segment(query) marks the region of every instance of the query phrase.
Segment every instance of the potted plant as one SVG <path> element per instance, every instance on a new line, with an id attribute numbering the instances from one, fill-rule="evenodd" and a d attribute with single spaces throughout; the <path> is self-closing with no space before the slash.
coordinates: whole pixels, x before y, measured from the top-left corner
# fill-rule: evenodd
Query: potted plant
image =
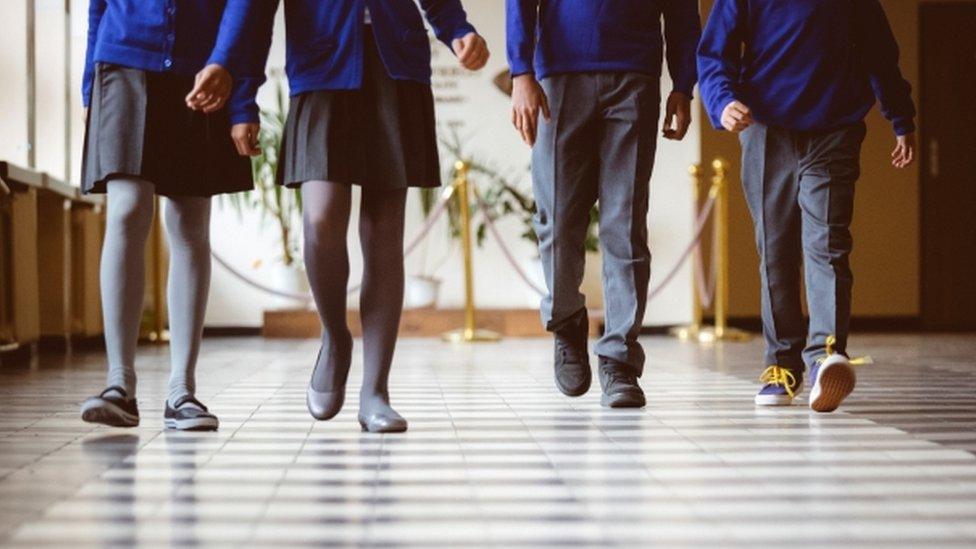
<path id="1" fill-rule="evenodd" d="M 276 176 L 286 118 L 286 101 L 284 89 L 279 80 L 276 89 L 276 99 L 274 108 L 261 110 L 262 127 L 259 137 L 260 154 L 252 159 L 252 169 L 256 188 L 249 192 L 223 196 L 224 200 L 241 215 L 246 211 L 258 211 L 262 225 L 273 225 L 278 235 L 277 243 L 278 249 L 277 256 L 267 266 L 270 273 L 270 284 L 274 289 L 293 295 L 309 295 L 308 286 L 300 251 L 302 204 L 300 192 L 276 184 Z M 281 306 L 294 306 L 295 299 L 281 298 Z M 254 262 L 254 267 L 262 267 L 263 261 L 259 260 Z"/>
<path id="2" fill-rule="evenodd" d="M 538 247 L 538 239 L 533 222 L 537 207 L 531 191 L 524 182 L 524 174 L 528 171 L 527 167 L 522 173 L 513 173 L 499 169 L 489 161 L 482 160 L 466 151 L 462 140 L 456 131 L 447 131 L 440 140 L 442 148 L 448 155 L 451 167 L 458 160 L 464 160 L 468 165 L 470 174 L 480 183 L 485 183 L 479 187 L 488 214 L 496 221 L 508 216 L 515 216 L 522 224 L 520 237 Z M 598 231 L 599 215 L 598 205 L 591 208 L 584 247 L 588 254 L 582 287 L 589 308 L 599 309 L 603 306 Z M 529 274 L 537 287 L 544 288 L 545 282 L 540 258 L 535 253 L 530 260 Z M 477 245 L 482 246 L 487 233 L 486 221 L 479 217 L 474 229 Z M 450 235 L 455 238 L 460 234 L 455 205 L 451 211 Z M 539 297 L 531 288 L 527 288 L 527 302 L 533 307 L 538 306 Z M 473 212 L 477 205 L 472 205 Z M 454 175 L 452 167 L 451 180 Z"/>

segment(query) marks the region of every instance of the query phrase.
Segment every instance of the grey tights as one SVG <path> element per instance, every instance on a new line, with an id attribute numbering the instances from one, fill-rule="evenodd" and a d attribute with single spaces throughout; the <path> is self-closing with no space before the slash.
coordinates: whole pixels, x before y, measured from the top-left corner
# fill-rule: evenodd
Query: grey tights
<path id="1" fill-rule="evenodd" d="M 403 237 L 406 196 L 406 189 L 363 190 L 360 214 L 359 233 L 364 261 L 364 271 L 360 296 L 360 311 L 363 333 L 364 359 L 364 376 L 360 396 L 360 411 L 362 415 L 390 412 L 388 379 L 396 342 L 403 301 L 404 283 Z M 325 392 L 345 386 L 351 358 L 352 341 L 346 320 L 346 299 L 349 270 L 347 234 L 350 217 L 352 191 L 350 186 L 326 181 L 307 181 L 301 187 L 304 215 L 304 257 L 309 280 L 323 326 L 322 349 L 312 382 L 313 390 Z"/>
<path id="2" fill-rule="evenodd" d="M 136 179 L 118 179 L 108 182 L 107 225 L 100 270 L 106 345 L 109 365 L 108 386 L 122 386 L 130 396 L 135 396 L 136 382 L 134 362 L 144 295 L 145 247 L 153 219 L 154 184 Z M 194 372 L 199 351 L 211 272 L 209 231 L 210 217 L 210 199 L 201 197 L 176 197 L 166 199 L 163 214 L 170 251 L 168 287 L 168 304 L 171 345 L 171 369 L 168 397 L 171 404 L 184 395 L 193 395 L 195 390 Z"/>

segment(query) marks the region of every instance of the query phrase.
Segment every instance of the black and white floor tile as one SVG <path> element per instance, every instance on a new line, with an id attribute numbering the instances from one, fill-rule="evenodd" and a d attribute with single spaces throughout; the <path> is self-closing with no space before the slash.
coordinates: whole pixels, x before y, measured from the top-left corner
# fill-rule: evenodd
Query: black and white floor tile
<path id="1" fill-rule="evenodd" d="M 200 396 L 222 419 L 218 433 L 180 433 L 161 429 L 167 367 L 166 348 L 141 348 L 138 370 L 142 426 L 128 430 L 94 427 L 80 422 L 77 404 L 100 389 L 105 375 L 99 353 L 44 357 L 32 366 L 0 366 L 0 545 L 21 547 L 156 546 L 238 546 L 592 547 L 769 547 L 773 546 L 976 547 L 976 336 L 888 335 L 855 337 L 855 351 L 873 355 L 876 363 L 859 369 L 859 388 L 839 413 L 817 416 L 801 404 L 783 409 L 758 409 L 751 403 L 761 368 L 758 342 L 701 347 L 661 337 L 647 338 L 648 364 L 642 381 L 650 403 L 643 411 L 601 409 L 597 389 L 576 400 L 560 396 L 552 384 L 550 341 L 514 340 L 468 348 L 430 340 L 404 340 L 399 347 L 393 383 L 394 404 L 412 423 L 404 435 L 364 435 L 356 422 L 355 387 L 343 412 L 331 422 L 314 422 L 306 412 L 303 395 L 317 344 L 244 338 L 207 340 L 199 370 Z"/>

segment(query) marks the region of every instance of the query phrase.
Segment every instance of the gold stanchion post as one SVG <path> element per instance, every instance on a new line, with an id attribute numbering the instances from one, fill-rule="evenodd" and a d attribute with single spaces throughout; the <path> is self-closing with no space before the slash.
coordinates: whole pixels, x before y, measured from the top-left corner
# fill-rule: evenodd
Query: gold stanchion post
<path id="1" fill-rule="evenodd" d="M 164 251 L 163 246 L 160 200 L 158 195 L 155 199 L 155 216 L 151 231 L 152 265 L 152 296 L 153 304 L 151 329 L 147 335 L 148 340 L 155 343 L 165 343 L 169 341 L 169 334 L 166 328 L 166 321 L 164 317 L 165 299 L 165 280 L 163 260 Z"/>
<path id="2" fill-rule="evenodd" d="M 464 326 L 446 333 L 442 336 L 444 340 L 457 343 L 484 342 L 494 342 L 502 339 L 498 333 L 476 329 L 476 314 L 474 298 L 473 255 L 470 222 L 470 195 L 468 183 L 468 163 L 459 160 L 455 165 L 456 174 L 454 183 L 455 191 L 454 195 L 458 201 L 464 274 L 465 294 Z"/>
<path id="3" fill-rule="evenodd" d="M 727 174 L 729 167 L 728 161 L 717 157 L 712 163 L 713 174 L 712 180 L 715 197 L 715 212 L 713 222 L 713 246 L 715 250 L 714 259 L 716 263 L 716 294 L 714 300 L 714 308 L 715 324 L 713 328 L 700 330 L 699 341 L 703 342 L 722 341 L 746 341 L 752 338 L 752 334 L 726 326 L 729 297 L 729 237 L 728 233 L 729 217 Z"/>
<path id="4" fill-rule="evenodd" d="M 702 306 L 697 287 L 698 270 L 693 268 L 692 279 L 692 320 L 690 324 L 682 326 L 677 326 L 668 331 L 670 334 L 682 340 L 691 340 L 698 339 L 702 325 Z M 692 186 L 692 202 L 696 213 L 699 206 L 701 175 L 702 171 L 700 164 L 691 164 L 688 169 Z M 697 261 L 698 253 L 693 257 L 693 261 Z"/>

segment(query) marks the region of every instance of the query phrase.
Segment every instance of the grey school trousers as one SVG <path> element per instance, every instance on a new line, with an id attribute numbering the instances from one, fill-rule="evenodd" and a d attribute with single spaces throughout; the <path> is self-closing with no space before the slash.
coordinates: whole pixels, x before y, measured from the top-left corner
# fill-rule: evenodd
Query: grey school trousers
<path id="1" fill-rule="evenodd" d="M 825 339 L 832 334 L 837 338 L 837 352 L 846 353 L 853 278 L 849 263 L 853 240 L 849 228 L 852 219 L 855 183 L 860 174 L 860 150 L 866 131 L 864 123 L 860 122 L 831 131 L 803 132 L 755 124 L 740 134 L 742 149 L 742 178 L 745 195 L 754 222 L 756 241 L 761 263 L 761 310 L 766 348 L 766 365 L 777 365 L 800 371 L 825 354 Z M 800 272 L 802 266 L 804 270 L 809 317 L 809 327 L 801 308 Z"/>
<path id="2" fill-rule="evenodd" d="M 655 154 L 660 101 L 659 78 L 632 73 L 576 73 L 551 76 L 541 82 L 548 97 L 552 121 L 541 120 L 532 160 L 533 188 L 538 210 L 535 225 L 548 293 L 541 305 L 542 320 L 547 329 L 554 332 L 585 307 L 581 291 L 585 258 L 584 244 L 592 206 L 599 199 L 599 235 L 603 258 L 603 286 L 605 309 L 605 332 L 596 345 L 596 354 L 629 365 L 637 376 L 642 372 L 645 354 L 637 341 L 645 310 L 651 261 L 647 231 L 648 195 Z"/>

